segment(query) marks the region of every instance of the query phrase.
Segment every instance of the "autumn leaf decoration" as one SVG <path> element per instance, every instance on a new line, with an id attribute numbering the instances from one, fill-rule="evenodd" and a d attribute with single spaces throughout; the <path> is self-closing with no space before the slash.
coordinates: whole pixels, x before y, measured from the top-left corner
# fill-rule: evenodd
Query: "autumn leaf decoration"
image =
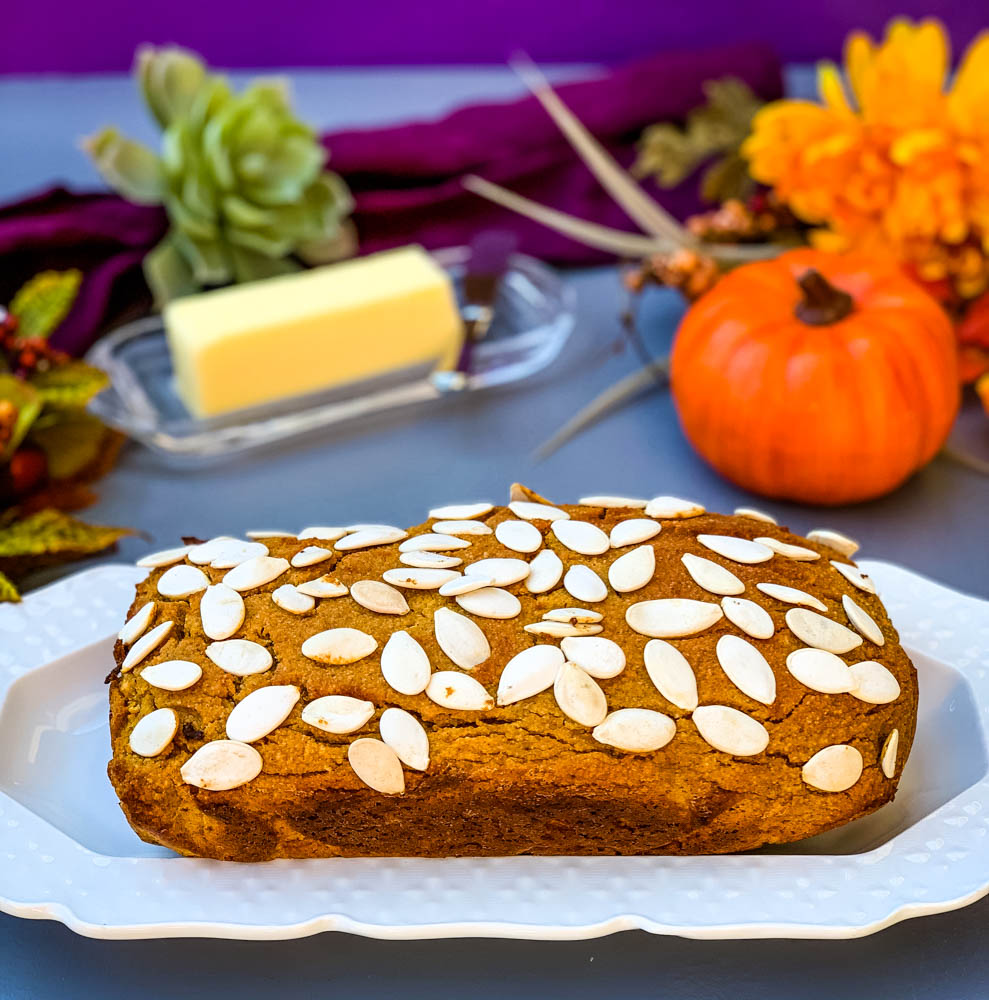
<path id="1" fill-rule="evenodd" d="M 70 358 L 49 346 L 48 338 L 73 306 L 82 275 L 74 270 L 62 272 L 47 271 L 30 280 L 12 299 L 9 312 L 0 309 L 0 602 L 20 599 L 14 581 L 34 570 L 104 551 L 129 531 L 125 529 L 88 525 L 66 512 L 86 506 L 96 498 L 87 485 L 110 469 L 122 439 L 85 410 L 88 401 L 108 384 L 107 374 L 84 362 Z"/>
<path id="2" fill-rule="evenodd" d="M 631 172 L 637 178 L 651 176 L 663 189 L 676 187 L 701 165 L 708 164 L 701 178 L 701 193 L 707 201 L 719 203 L 735 198 L 744 199 L 753 192 L 755 186 L 740 148 L 750 132 L 752 120 L 763 103 L 743 81 L 732 76 L 704 83 L 706 103 L 688 113 L 683 129 L 670 122 L 654 124 L 643 131 L 638 147 L 638 155 Z"/>

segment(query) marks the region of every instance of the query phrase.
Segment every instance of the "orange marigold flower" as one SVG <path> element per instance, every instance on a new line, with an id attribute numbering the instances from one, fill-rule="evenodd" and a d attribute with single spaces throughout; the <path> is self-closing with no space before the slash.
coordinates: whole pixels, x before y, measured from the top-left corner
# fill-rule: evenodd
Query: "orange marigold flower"
<path id="1" fill-rule="evenodd" d="M 778 198 L 804 221 L 822 227 L 812 236 L 814 244 L 834 249 L 866 249 L 906 262 L 916 273 L 951 280 L 957 292 L 984 282 L 989 244 L 989 31 L 975 40 L 964 57 L 952 87 L 946 90 L 951 62 L 948 36 L 939 21 L 892 20 L 880 44 L 859 32 L 849 35 L 844 53 L 844 74 L 833 64 L 821 64 L 817 77 L 821 103 L 785 99 L 770 104 L 755 116 L 752 133 L 743 146 L 753 177 L 775 189 Z M 982 266 L 973 261 L 972 253 L 982 254 Z M 964 246 L 961 256 L 948 251 Z"/>

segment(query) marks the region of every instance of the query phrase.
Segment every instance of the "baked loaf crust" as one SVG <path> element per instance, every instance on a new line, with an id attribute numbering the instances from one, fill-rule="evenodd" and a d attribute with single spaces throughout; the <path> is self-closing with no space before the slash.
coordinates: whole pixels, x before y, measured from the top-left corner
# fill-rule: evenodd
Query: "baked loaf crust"
<path id="1" fill-rule="evenodd" d="M 143 559 L 153 570 L 138 589 L 110 677 L 111 778 L 130 824 L 142 838 L 187 855 L 242 861 L 312 857 L 722 853 L 799 840 L 859 818 L 891 800 L 913 739 L 917 704 L 916 674 L 871 584 L 848 559 L 856 545 L 829 532 L 799 538 L 755 512 L 725 517 L 672 497 L 638 502 L 604 497 L 574 506 L 539 507 L 543 499 L 515 486 L 511 507 L 445 509 L 416 529 L 314 529 L 309 537 L 265 536 L 249 543 L 220 539 Z M 409 585 L 472 587 L 462 570 L 497 583 L 456 597 Z M 471 565 L 485 559 L 536 562 Z"/>

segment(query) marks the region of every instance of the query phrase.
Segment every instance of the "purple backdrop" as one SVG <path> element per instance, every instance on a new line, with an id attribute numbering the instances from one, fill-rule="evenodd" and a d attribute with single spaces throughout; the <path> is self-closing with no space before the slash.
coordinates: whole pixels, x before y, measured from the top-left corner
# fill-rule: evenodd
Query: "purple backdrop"
<path id="1" fill-rule="evenodd" d="M 0 73 L 120 71 L 129 67 L 135 46 L 141 42 L 179 42 L 201 52 L 213 65 L 235 67 L 500 63 L 514 50 L 521 47 L 541 61 L 611 61 L 673 49 L 752 39 L 770 41 L 785 60 L 798 61 L 837 56 L 846 31 L 859 25 L 876 33 L 893 14 L 940 16 L 949 26 L 959 49 L 987 24 L 985 4 L 970 0 L 712 0 L 701 3 L 670 4 L 655 0 L 443 0 L 375 0 L 371 2 L 298 0 L 72 0 L 8 0 L 4 9 Z"/>

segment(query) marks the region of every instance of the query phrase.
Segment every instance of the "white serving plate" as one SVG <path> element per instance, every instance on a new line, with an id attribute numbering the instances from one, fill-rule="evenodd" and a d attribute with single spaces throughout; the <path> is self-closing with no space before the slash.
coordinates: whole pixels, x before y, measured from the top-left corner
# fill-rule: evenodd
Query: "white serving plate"
<path id="1" fill-rule="evenodd" d="M 974 901 L 989 892 L 989 784 L 986 748 L 989 723 L 989 603 L 959 594 L 888 563 L 865 562 L 922 677 L 918 736 L 894 803 L 844 828 L 789 847 L 736 856 L 702 857 L 435 859 L 345 859 L 273 862 L 249 866 L 183 858 L 140 841 L 126 824 L 104 770 L 110 753 L 104 676 L 112 666 L 111 646 L 142 570 L 113 565 L 82 572 L 29 595 L 21 605 L 0 605 L 0 910 L 21 917 L 55 919 L 86 936 L 116 939 L 185 936 L 283 940 L 331 929 L 393 939 L 475 936 L 580 940 L 632 928 L 696 938 L 850 938 L 868 934 L 906 918 L 949 910 Z"/>

